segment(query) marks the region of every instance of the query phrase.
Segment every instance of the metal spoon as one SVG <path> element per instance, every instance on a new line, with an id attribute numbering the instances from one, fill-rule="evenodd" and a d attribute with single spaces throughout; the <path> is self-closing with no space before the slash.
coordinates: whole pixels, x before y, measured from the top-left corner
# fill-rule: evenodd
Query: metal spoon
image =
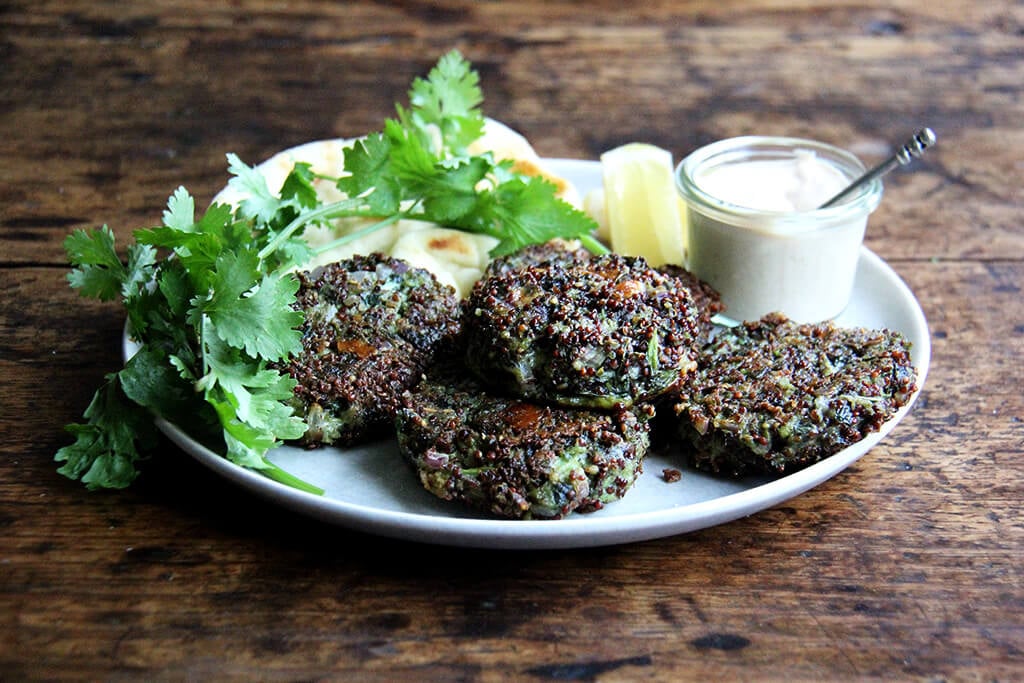
<path id="1" fill-rule="evenodd" d="M 823 209 L 832 206 L 857 190 L 863 185 L 886 174 L 899 166 L 906 165 L 915 157 L 920 157 L 925 149 L 934 145 L 936 141 L 936 136 L 930 128 L 923 128 L 915 132 L 913 136 L 900 147 L 894 155 L 855 180 L 848 186 L 819 207 Z"/>

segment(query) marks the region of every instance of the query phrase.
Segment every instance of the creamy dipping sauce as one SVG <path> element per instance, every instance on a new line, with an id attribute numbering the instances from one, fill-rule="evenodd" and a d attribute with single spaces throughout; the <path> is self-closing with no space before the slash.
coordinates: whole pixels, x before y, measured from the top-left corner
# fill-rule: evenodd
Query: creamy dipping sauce
<path id="1" fill-rule="evenodd" d="M 849 184 L 849 178 L 833 164 L 820 158 L 811 150 L 797 149 L 790 158 L 742 161 L 704 168 L 695 175 L 695 183 L 711 196 L 734 205 L 770 212 L 798 212 L 814 210 L 837 194 Z"/>
<path id="2" fill-rule="evenodd" d="M 881 199 L 881 181 L 874 181 L 850 199 L 826 210 L 817 208 L 864 171 L 864 167 L 853 155 L 824 143 L 790 138 L 746 137 L 720 141 L 696 151 L 679 164 L 676 174 L 677 186 L 686 205 L 686 267 L 717 290 L 726 306 L 725 317 L 737 321 L 756 320 L 769 313 L 780 312 L 797 322 L 816 322 L 837 316 L 845 309 L 851 296 L 868 216 Z"/>

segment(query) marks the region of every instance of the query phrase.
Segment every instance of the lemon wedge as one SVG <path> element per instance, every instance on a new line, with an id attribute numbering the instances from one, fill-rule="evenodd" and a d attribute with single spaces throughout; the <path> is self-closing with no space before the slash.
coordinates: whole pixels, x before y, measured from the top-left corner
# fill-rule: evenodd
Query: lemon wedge
<path id="1" fill-rule="evenodd" d="M 601 157 L 605 217 L 612 251 L 629 256 L 642 256 L 653 266 L 684 263 L 685 247 L 681 202 L 674 187 L 672 156 L 670 152 L 650 144 L 635 142 L 626 144 L 603 153 Z"/>

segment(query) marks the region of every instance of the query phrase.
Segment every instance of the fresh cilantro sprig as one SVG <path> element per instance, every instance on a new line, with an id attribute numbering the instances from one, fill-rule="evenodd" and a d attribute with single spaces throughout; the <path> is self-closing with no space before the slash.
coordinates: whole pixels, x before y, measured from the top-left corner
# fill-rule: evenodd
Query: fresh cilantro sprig
<path id="1" fill-rule="evenodd" d="M 484 120 L 480 107 L 483 101 L 478 75 L 458 51 L 451 51 L 440 59 L 437 64 L 429 73 L 427 79 L 415 78 L 409 92 L 410 110 L 396 105 L 398 120 L 403 129 L 410 131 L 420 138 L 420 143 L 442 158 L 465 156 L 468 147 L 483 134 Z"/>
<path id="2" fill-rule="evenodd" d="M 105 301 L 120 299 L 127 313 L 129 333 L 141 347 L 122 369 L 108 375 L 83 415 L 85 422 L 68 426 L 76 441 L 58 450 L 59 471 L 94 488 L 123 488 L 136 479 L 138 463 L 155 437 L 152 414 L 189 426 L 189 433 L 236 463 L 303 490 L 320 491 L 274 466 L 266 457 L 267 450 L 302 435 L 306 427 L 290 405 L 295 382 L 276 368 L 300 351 L 302 314 L 293 309 L 298 283 L 292 272 L 315 255 L 405 219 L 417 219 L 497 238 L 493 257 L 558 237 L 578 239 L 594 251 L 607 251 L 591 237 L 597 225 L 587 215 L 556 197 L 556 186 L 542 178 L 521 176 L 489 153 L 470 155 L 468 150 L 485 129 L 478 75 L 456 50 L 442 57 L 425 79 L 416 78 L 409 92 L 409 108 L 396 105 L 396 118 L 385 121 L 383 129 L 358 140 L 346 152 L 342 174 L 332 179 L 348 199 L 322 204 L 313 183 L 319 179 L 307 163 L 296 164 L 277 194 L 271 191 L 259 170 L 228 154 L 229 188 L 242 198 L 235 207 L 215 203 L 197 218 L 194 198 L 182 187 L 170 197 L 160 226 L 137 231 L 123 263 L 116 252 L 113 233 L 107 227 L 70 234 L 64 245 L 72 267 L 68 282 L 83 295 Z M 345 217 L 370 218 L 365 226 L 315 250 L 303 239 L 304 228 Z"/>
<path id="3" fill-rule="evenodd" d="M 151 413 L 190 425 L 193 436 L 224 452 L 228 460 L 303 490 L 320 491 L 279 469 L 265 457 L 269 449 L 302 435 L 306 427 L 288 403 L 296 382 L 274 366 L 300 351 L 302 314 L 293 309 L 298 283 L 292 272 L 295 255 L 310 251 L 296 234 L 279 242 L 276 250 L 259 255 L 288 226 L 314 220 L 315 207 L 305 199 L 306 169 L 300 168 L 289 175 L 289 188 L 278 197 L 268 193 L 263 178 L 232 158 L 233 181 L 253 192 L 236 210 L 216 203 L 196 220 L 194 199 L 181 187 L 170 197 L 161 226 L 135 231 L 136 243 L 128 247 L 127 266 L 119 262 L 111 230 L 75 231 L 64 243 L 72 266 L 68 282 L 82 294 L 107 301 L 119 297 L 127 310 L 129 334 L 142 346 L 118 373 L 110 373 L 85 413 L 86 422 L 69 426 L 77 441 L 57 451 L 60 472 L 96 488 L 124 488 L 137 477 L 137 464 L 153 435 Z"/>
<path id="4" fill-rule="evenodd" d="M 397 106 L 397 119 L 387 119 L 383 130 L 356 141 L 345 155 L 345 175 L 336 182 L 339 189 L 350 197 L 365 196 L 368 211 L 379 217 L 399 217 L 426 221 L 470 232 L 490 235 L 499 241 L 490 254 L 498 257 L 523 247 L 557 238 L 578 239 L 594 251 L 607 251 L 591 237 L 597 226 L 588 215 L 557 197 L 556 185 L 541 177 L 514 174 L 511 161 L 496 161 L 491 153 L 468 155 L 467 148 L 483 133 L 485 120 L 480 108 L 483 99 L 476 72 L 456 50 L 445 55 L 424 79 L 416 79 L 410 91 L 410 110 Z"/>

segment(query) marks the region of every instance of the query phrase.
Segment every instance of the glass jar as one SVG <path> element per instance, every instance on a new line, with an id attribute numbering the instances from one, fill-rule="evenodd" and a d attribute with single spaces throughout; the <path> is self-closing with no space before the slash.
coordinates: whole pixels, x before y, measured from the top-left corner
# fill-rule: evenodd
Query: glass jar
<path id="1" fill-rule="evenodd" d="M 797 138 L 750 136 L 721 140 L 694 151 L 675 168 L 676 186 L 686 206 L 687 268 L 717 290 L 726 306 L 725 316 L 735 321 L 755 320 L 770 312 L 780 312 L 797 322 L 817 322 L 840 315 L 850 301 L 868 216 L 879 205 L 883 183 L 877 178 L 838 204 L 825 209 L 817 208 L 866 171 L 865 166 L 851 153 L 825 143 Z M 796 192 L 792 207 L 778 201 L 784 192 Z"/>

